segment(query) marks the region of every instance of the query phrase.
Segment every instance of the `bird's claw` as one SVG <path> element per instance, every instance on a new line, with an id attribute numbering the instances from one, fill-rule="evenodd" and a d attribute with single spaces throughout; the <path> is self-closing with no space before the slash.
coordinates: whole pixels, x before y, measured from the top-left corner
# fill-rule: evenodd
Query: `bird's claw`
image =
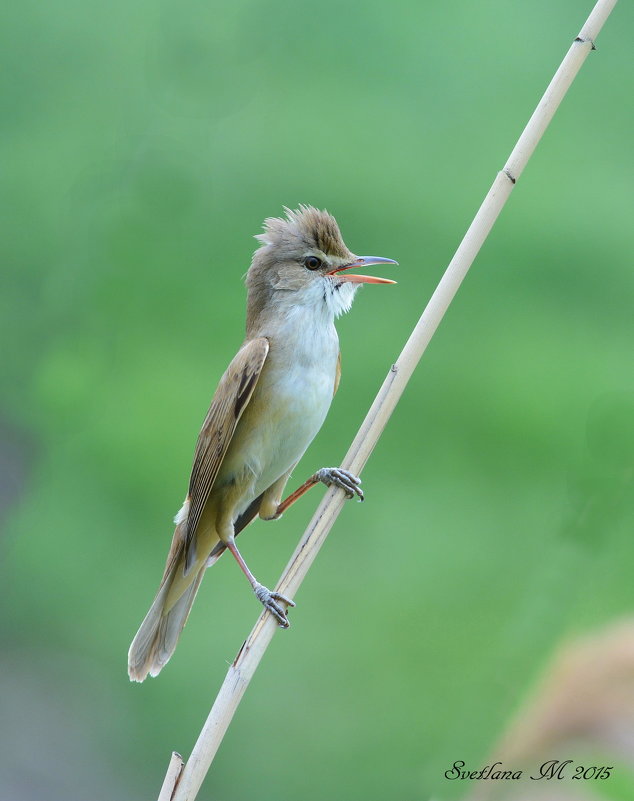
<path id="1" fill-rule="evenodd" d="M 254 588 L 256 596 L 263 606 L 267 610 L 275 617 L 280 627 L 287 628 L 290 626 L 286 611 L 277 601 L 285 603 L 288 607 L 295 607 L 294 601 L 278 593 L 270 591 L 265 585 L 257 584 Z"/>
<path id="2" fill-rule="evenodd" d="M 322 468 L 315 474 L 315 478 L 327 486 L 333 485 L 343 489 L 348 499 L 354 498 L 356 494 L 360 501 L 364 501 L 364 494 L 360 487 L 361 479 L 348 471 L 340 468 Z"/>

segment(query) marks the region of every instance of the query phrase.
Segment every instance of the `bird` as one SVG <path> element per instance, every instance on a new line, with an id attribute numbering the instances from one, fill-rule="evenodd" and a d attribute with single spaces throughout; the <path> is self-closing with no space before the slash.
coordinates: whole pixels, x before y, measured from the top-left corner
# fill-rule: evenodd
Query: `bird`
<path id="1" fill-rule="evenodd" d="M 226 549 L 230 551 L 246 576 L 258 600 L 282 628 L 289 627 L 288 608 L 296 604 L 257 581 L 236 545 L 236 536 L 257 516 L 265 520 L 275 519 L 316 483 L 340 487 L 348 498 L 364 499 L 359 478 L 341 468 L 321 468 L 282 502 L 281 498 L 292 471 L 321 427 L 339 385 L 342 361 L 334 320 L 349 310 L 360 284 L 395 284 L 390 279 L 347 272 L 365 265 L 398 264 L 392 259 L 371 256 L 357 257 L 345 245 L 336 219 L 328 211 L 301 204 L 296 210 L 284 208 L 285 216 L 265 219 L 246 279 L 247 295 L 246 338 L 219 383 L 197 439 L 186 499 L 174 520 L 175 529 L 158 592 L 128 651 L 128 674 L 133 682 L 157 675 L 172 656 L 204 574 Z"/>

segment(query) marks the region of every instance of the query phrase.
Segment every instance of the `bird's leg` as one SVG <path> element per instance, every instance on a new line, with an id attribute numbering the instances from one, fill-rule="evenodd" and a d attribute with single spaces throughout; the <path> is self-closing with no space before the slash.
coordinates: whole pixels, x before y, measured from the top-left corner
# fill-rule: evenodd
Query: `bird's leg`
<path id="1" fill-rule="evenodd" d="M 288 606 L 294 607 L 295 603 L 290 599 L 278 593 L 270 591 L 267 587 L 259 583 L 248 567 L 237 547 L 232 535 L 226 542 L 226 546 L 230 550 L 237 562 L 249 581 L 258 599 L 263 605 L 276 619 L 280 627 L 287 629 L 290 625 L 285 609 L 278 602 L 284 603 Z"/>
<path id="2" fill-rule="evenodd" d="M 364 494 L 360 487 L 361 479 L 348 471 L 340 468 L 332 468 L 322 468 L 315 473 L 303 484 L 277 506 L 275 517 L 279 517 L 296 501 L 312 487 L 319 483 L 323 483 L 328 487 L 333 485 L 343 489 L 348 499 L 354 498 L 356 494 L 360 501 L 364 501 Z"/>

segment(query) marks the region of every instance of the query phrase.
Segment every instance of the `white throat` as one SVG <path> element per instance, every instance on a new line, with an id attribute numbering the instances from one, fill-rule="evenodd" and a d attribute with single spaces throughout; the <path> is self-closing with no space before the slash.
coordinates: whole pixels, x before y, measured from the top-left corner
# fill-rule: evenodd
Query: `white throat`
<path id="1" fill-rule="evenodd" d="M 275 309 L 273 317 L 267 314 L 267 321 L 261 329 L 261 334 L 270 337 L 272 333 L 278 347 L 285 351 L 285 357 L 296 362 L 327 365 L 327 370 L 333 370 L 339 350 L 338 338 L 334 323 L 334 319 L 350 309 L 358 285 L 327 278 L 313 281 L 300 290 L 290 291 L 277 291 L 275 295 Z"/>
<path id="2" fill-rule="evenodd" d="M 291 292 L 278 292 L 276 298 L 279 312 L 284 315 L 293 315 L 297 313 L 310 316 L 327 323 L 332 323 L 334 319 L 349 311 L 360 285 L 344 281 L 337 278 L 324 277 L 318 280 L 312 281 L 302 289 Z"/>

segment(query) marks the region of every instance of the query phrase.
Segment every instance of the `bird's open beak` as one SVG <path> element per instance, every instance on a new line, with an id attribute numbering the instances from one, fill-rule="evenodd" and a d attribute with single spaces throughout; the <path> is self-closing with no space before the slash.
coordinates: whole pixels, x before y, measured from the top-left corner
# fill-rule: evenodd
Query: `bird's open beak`
<path id="1" fill-rule="evenodd" d="M 337 268 L 325 274 L 335 275 L 341 280 L 353 283 L 394 284 L 397 283 L 392 280 L 379 277 L 354 274 L 340 274 L 350 269 L 378 264 L 398 264 L 398 262 L 387 258 L 372 256 L 366 256 L 364 257 L 358 257 L 356 261 Z"/>

